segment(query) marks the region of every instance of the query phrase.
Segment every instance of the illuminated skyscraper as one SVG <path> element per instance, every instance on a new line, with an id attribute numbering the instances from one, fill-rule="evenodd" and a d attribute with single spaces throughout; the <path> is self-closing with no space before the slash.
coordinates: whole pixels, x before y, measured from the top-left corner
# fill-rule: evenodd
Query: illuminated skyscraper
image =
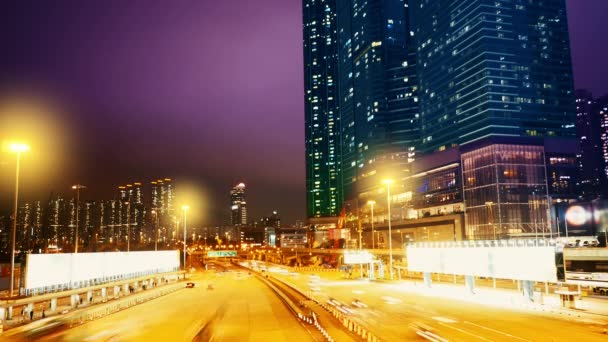
<path id="1" fill-rule="evenodd" d="M 565 0 L 532 1 L 514 0 L 410 0 L 410 6 L 414 23 L 417 46 L 417 70 L 420 87 L 420 100 L 422 147 L 423 152 L 432 152 L 494 136 L 509 137 L 575 137 L 575 116 L 573 82 Z"/>
<path id="2" fill-rule="evenodd" d="M 336 0 L 303 0 L 304 83 L 305 91 L 305 128 L 307 212 L 309 217 L 337 216 L 343 199 L 340 150 L 340 122 L 338 108 L 338 89 L 336 5 Z"/>
<path id="3" fill-rule="evenodd" d="M 341 129 L 341 141 L 343 189 L 346 198 L 352 198 L 359 192 L 380 182 L 379 177 L 387 177 L 382 169 L 390 164 L 393 169 L 403 169 L 394 163 L 406 163 L 414 159 L 419 139 L 419 124 L 416 67 L 413 40 L 409 15 L 408 0 L 381 0 L 377 1 L 357 0 L 337 1 L 339 106 Z"/>
<path id="4" fill-rule="evenodd" d="M 579 190 L 583 199 L 596 199 L 603 191 L 604 195 L 608 195 L 608 190 L 603 190 L 608 188 L 608 165 L 608 95 L 597 99 L 593 98 L 591 93 L 585 90 L 577 90 L 576 95 L 576 123 L 577 135 L 580 147 L 578 158 L 580 176 L 579 181 Z"/>
<path id="5" fill-rule="evenodd" d="M 245 183 L 240 183 L 231 189 L 230 195 L 231 215 L 231 224 L 234 226 L 247 224 L 247 213 L 245 195 Z"/>

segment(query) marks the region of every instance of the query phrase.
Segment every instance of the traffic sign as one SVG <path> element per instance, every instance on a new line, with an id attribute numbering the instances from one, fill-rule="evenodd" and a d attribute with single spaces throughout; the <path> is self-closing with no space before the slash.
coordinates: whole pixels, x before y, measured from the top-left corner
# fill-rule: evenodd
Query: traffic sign
<path id="1" fill-rule="evenodd" d="M 228 250 L 224 251 L 208 251 L 207 253 L 207 257 L 211 258 L 222 257 L 236 257 L 237 255 L 237 251 L 235 250 Z"/>

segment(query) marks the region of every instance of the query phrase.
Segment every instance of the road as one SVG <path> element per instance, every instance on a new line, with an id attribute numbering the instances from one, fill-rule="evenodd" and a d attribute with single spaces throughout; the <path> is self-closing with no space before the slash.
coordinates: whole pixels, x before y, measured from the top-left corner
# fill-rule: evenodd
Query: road
<path id="1" fill-rule="evenodd" d="M 246 272 L 233 272 L 217 274 L 212 270 L 192 278 L 196 284 L 195 288 L 184 289 L 154 300 L 79 326 L 66 331 L 62 336 L 65 341 L 191 341 L 198 334 L 201 341 L 213 340 L 226 341 L 310 341 L 312 337 L 271 290 L 254 277 L 248 276 Z M 207 290 L 208 284 L 213 284 L 214 290 Z M 204 331 L 200 331 L 203 326 L 207 327 Z"/>
<path id="2" fill-rule="evenodd" d="M 350 316 L 382 339 L 388 341 L 417 339 L 416 330 L 428 330 L 437 335 L 451 341 L 608 341 L 608 335 L 603 333 L 608 326 L 599 319 L 591 321 L 570 317 L 565 318 L 555 314 L 531 311 L 509 307 L 496 307 L 473 303 L 463 300 L 433 297 L 413 292 L 395 283 L 386 283 L 339 279 L 336 273 L 329 274 L 315 273 L 325 279 L 318 284 L 321 290 L 320 298 L 334 298 L 343 303 L 351 303 L 355 298 L 366 304 L 369 308 L 356 308 Z M 274 275 L 277 277 L 291 282 L 304 290 L 308 290 L 310 280 L 307 273 L 298 276 L 288 275 Z"/>

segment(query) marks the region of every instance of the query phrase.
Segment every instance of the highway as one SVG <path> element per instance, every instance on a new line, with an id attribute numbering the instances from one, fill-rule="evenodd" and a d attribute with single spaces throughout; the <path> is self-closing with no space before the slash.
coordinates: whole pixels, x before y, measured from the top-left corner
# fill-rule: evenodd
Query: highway
<path id="1" fill-rule="evenodd" d="M 608 316 L 592 320 L 570 317 L 565 318 L 556 314 L 477 304 L 466 301 L 428 296 L 409 291 L 395 283 L 373 282 L 341 279 L 340 273 L 318 273 L 323 280 L 318 285 L 320 292 L 319 298 L 327 299 L 332 298 L 349 305 L 353 312 L 350 316 L 382 339 L 387 341 L 424 339 L 416 335 L 416 331 L 429 331 L 434 335 L 452 341 L 608 341 L 608 335 L 604 334 L 604 328 L 608 328 Z M 309 274 L 303 273 L 297 276 L 280 274 L 274 276 L 292 283 L 304 290 L 309 290 Z M 351 304 L 356 299 L 369 306 L 366 308 L 354 308 Z"/>
<path id="2" fill-rule="evenodd" d="M 191 280 L 197 284 L 194 288 L 187 288 L 154 300 L 73 328 L 64 332 L 61 337 L 65 341 L 191 341 L 195 340 L 206 341 L 210 340 L 225 341 L 309 341 L 314 339 L 269 288 L 254 277 L 249 276 L 246 272 L 236 272 L 221 273 L 211 270 L 198 274 Z M 213 284 L 214 290 L 206 289 L 209 284 Z"/>

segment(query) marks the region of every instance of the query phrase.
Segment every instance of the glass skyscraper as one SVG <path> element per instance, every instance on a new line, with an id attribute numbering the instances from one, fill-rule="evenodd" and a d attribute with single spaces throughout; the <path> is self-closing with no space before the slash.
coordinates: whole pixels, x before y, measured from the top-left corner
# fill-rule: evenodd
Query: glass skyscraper
<path id="1" fill-rule="evenodd" d="M 307 217 L 318 217 L 337 216 L 343 199 L 340 151 L 340 121 L 338 108 L 336 24 L 336 0 L 303 0 L 303 34 L 304 56 L 306 165 Z"/>
<path id="2" fill-rule="evenodd" d="M 410 7 L 415 26 L 421 121 L 421 148 L 425 153 L 440 150 L 492 136 L 545 136 L 575 137 L 575 112 L 572 74 L 565 0 L 530 1 L 526 0 L 411 0 Z"/>
<path id="3" fill-rule="evenodd" d="M 380 165 L 387 163 L 392 165 L 413 158 L 418 140 L 418 118 L 416 73 L 407 2 L 403 0 L 382 0 L 378 1 L 358 0 L 338 1 L 337 15 L 338 33 L 338 76 L 340 107 L 342 154 L 342 166 L 345 196 L 350 197 L 370 186 L 377 185 L 373 176 L 383 172 Z M 373 182 L 364 182 L 367 177 L 372 177 Z"/>

